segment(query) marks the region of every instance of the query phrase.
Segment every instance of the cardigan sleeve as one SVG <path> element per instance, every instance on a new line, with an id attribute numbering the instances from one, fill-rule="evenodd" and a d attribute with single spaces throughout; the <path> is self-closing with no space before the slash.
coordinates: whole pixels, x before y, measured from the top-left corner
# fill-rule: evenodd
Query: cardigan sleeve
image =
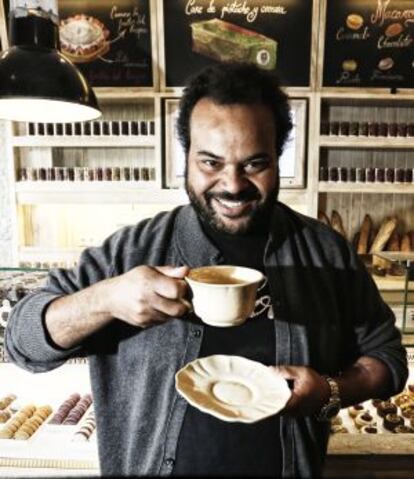
<path id="1" fill-rule="evenodd" d="M 102 246 L 87 249 L 81 254 L 77 268 L 71 269 L 54 269 L 49 274 L 45 286 L 28 295 L 18 302 L 11 312 L 5 332 L 5 351 L 10 360 L 23 368 L 33 372 L 40 372 L 56 368 L 72 357 L 87 355 L 87 340 L 79 346 L 69 349 L 62 349 L 52 341 L 46 329 L 44 320 L 47 307 L 51 302 L 60 297 L 74 293 L 112 275 L 113 261 L 124 242 L 123 239 L 127 233 L 121 229 L 105 241 Z"/>
<path id="2" fill-rule="evenodd" d="M 395 323 L 395 316 L 391 309 L 382 298 L 373 279 L 357 255 L 351 249 L 351 259 L 354 265 L 351 275 L 352 294 L 353 314 L 353 332 L 355 339 L 354 343 L 356 347 L 355 356 L 370 356 L 383 362 L 390 370 L 392 378 L 392 383 L 388 392 L 388 396 L 396 394 L 403 389 L 408 377 L 407 355 L 402 343 L 402 336 Z"/>

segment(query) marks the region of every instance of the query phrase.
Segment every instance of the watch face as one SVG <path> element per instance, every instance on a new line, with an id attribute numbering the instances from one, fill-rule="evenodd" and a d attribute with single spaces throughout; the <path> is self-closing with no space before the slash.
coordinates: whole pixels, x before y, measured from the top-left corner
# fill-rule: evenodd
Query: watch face
<path id="1" fill-rule="evenodd" d="M 321 411 L 321 415 L 325 417 L 327 420 L 331 419 L 339 413 L 340 409 L 339 403 L 333 402 L 325 406 L 325 408 Z"/>

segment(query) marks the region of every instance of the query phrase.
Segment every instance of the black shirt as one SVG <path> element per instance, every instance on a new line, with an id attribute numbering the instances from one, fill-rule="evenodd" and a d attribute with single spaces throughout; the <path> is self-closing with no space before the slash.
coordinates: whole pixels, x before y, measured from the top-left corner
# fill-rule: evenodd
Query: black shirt
<path id="1" fill-rule="evenodd" d="M 172 475 L 253 475 L 260 476 L 269 475 L 276 476 L 280 474 L 280 447 L 278 417 L 274 416 L 252 424 L 225 422 L 188 405 L 178 443 L 175 466 Z M 266 279 L 258 289 L 256 307 L 251 317 L 243 324 L 237 327 L 221 328 L 205 325 L 203 341 L 199 357 L 204 357 L 216 354 L 237 355 L 268 365 L 274 364 L 275 352 L 275 340 L 272 308 Z M 267 234 L 263 232 L 253 235 L 236 236 L 217 232 L 204 225 L 206 233 L 222 253 L 226 264 L 251 267 L 264 272 L 263 257 Z"/>

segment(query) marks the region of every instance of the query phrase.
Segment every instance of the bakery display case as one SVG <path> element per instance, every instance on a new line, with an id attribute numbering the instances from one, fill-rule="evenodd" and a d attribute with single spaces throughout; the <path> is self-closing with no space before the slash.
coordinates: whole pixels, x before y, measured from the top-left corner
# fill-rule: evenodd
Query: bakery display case
<path id="1" fill-rule="evenodd" d="M 0 363 L 0 477 L 18 474 L 22 476 L 33 475 L 44 476 L 99 475 L 95 422 L 87 364 L 69 362 L 57 370 L 35 375 L 18 368 L 10 363 Z"/>
<path id="2" fill-rule="evenodd" d="M 0 268 L 0 477 L 18 474 L 22 476 L 34 475 L 43 476 L 65 477 L 73 475 L 99 475 L 94 412 L 87 363 L 85 358 L 74 358 L 58 369 L 44 373 L 32 374 L 10 363 L 4 353 L 3 344 L 3 335 L 11 308 L 21 299 L 44 283 L 48 270 L 44 268 Z"/>
<path id="3" fill-rule="evenodd" d="M 1 356 L 0 369 L 0 476 L 19 473 L 24 476 L 27 467 L 31 475 L 46 476 L 69 476 L 73 475 L 92 476 L 99 474 L 95 425 L 90 390 L 89 374 L 87 360 L 83 358 L 74 358 L 58 369 L 40 374 L 31 374 L 8 362 L 0 345 Z M 409 460 L 414 457 L 414 347 L 407 346 L 410 373 L 404 392 L 385 401 L 375 399 L 344 409 L 332 420 L 327 463 L 328 471 L 334 475 L 355 455 L 361 460 L 374 454 L 379 457 L 379 461 L 394 461 L 397 456 L 406 455 Z M 47 274 L 46 263 L 43 268 L 0 268 L 0 295 L 2 299 L 0 335 L 2 336 L 10 309 L 22 297 L 43 284 Z M 407 345 L 409 335 L 404 335 Z"/>

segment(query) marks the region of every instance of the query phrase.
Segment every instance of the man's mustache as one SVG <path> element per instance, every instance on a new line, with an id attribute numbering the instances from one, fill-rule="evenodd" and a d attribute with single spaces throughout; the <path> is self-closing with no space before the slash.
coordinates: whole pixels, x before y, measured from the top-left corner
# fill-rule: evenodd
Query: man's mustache
<path id="1" fill-rule="evenodd" d="M 205 196 L 207 200 L 218 199 L 228 201 L 245 201 L 260 200 L 261 196 L 257 188 L 253 187 L 241 191 L 241 192 L 234 194 L 225 191 L 221 192 L 205 192 Z"/>

